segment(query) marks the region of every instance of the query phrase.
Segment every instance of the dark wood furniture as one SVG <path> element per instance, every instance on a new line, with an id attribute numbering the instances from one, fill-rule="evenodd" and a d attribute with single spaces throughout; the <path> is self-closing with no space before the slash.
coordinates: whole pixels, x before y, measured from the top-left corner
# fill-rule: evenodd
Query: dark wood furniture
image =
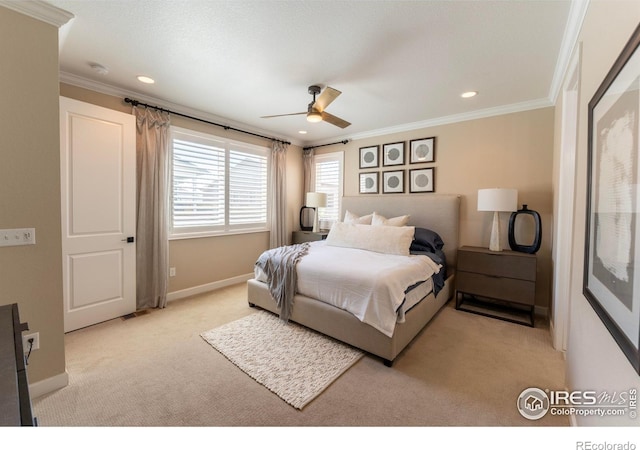
<path id="1" fill-rule="evenodd" d="M 535 255 L 507 250 L 496 252 L 480 247 L 463 246 L 457 251 L 456 309 L 527 325 L 534 327 L 535 290 L 536 286 L 537 259 Z"/>
<path id="2" fill-rule="evenodd" d="M 292 244 L 298 244 L 302 243 L 307 242 L 317 241 L 326 239 L 328 232 L 323 232 L 301 231 L 294 231 L 293 234 Z"/>
<path id="3" fill-rule="evenodd" d="M 36 426 L 36 421 L 32 415 L 32 411 L 24 352 L 22 342 L 22 331 L 28 330 L 28 325 L 20 322 L 17 304 L 0 306 L 0 426 Z"/>

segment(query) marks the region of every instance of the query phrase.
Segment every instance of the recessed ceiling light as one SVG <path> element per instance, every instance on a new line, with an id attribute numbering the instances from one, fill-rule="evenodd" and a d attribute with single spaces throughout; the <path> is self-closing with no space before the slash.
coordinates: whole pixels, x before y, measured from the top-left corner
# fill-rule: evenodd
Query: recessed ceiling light
<path id="1" fill-rule="evenodd" d="M 301 130 L 297 133 L 302 134 L 307 134 L 307 131 L 305 130 Z"/>
<path id="2" fill-rule="evenodd" d="M 475 96 L 479 93 L 476 91 L 469 91 L 462 94 L 461 95 L 462 98 L 470 98 Z"/>
<path id="3" fill-rule="evenodd" d="M 148 84 L 152 84 L 156 81 L 151 78 L 146 76 L 138 76 L 137 78 L 140 82 Z"/>

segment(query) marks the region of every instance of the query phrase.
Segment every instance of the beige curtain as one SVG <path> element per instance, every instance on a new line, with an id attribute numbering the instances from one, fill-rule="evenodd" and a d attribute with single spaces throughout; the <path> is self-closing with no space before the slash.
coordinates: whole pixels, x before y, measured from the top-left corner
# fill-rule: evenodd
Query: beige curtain
<path id="1" fill-rule="evenodd" d="M 315 178 L 314 149 L 305 149 L 303 152 L 303 184 L 304 188 L 303 197 L 303 204 L 304 206 L 307 192 L 315 192 Z M 315 211 L 309 209 L 305 209 L 303 215 L 303 220 L 305 224 L 309 225 L 313 223 Z"/>
<path id="2" fill-rule="evenodd" d="M 166 302 L 168 279 L 168 230 L 169 136 L 170 117 L 168 113 L 133 106 L 133 111 L 136 117 L 137 131 L 136 145 L 137 149 L 137 227 L 136 261 L 137 269 L 137 308 L 165 308 Z"/>
<path id="3" fill-rule="evenodd" d="M 273 141 L 270 158 L 270 174 L 269 178 L 270 188 L 270 248 L 276 248 L 286 245 L 288 241 L 286 230 L 286 151 L 289 145 L 278 141 Z"/>

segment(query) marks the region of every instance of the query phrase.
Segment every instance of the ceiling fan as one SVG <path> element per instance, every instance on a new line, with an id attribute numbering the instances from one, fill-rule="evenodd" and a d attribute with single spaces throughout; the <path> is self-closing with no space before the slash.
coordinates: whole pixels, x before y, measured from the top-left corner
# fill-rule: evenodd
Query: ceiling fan
<path id="1" fill-rule="evenodd" d="M 351 123 L 340 118 L 330 114 L 325 111 L 326 107 L 338 97 L 342 92 L 330 87 L 326 87 L 323 92 L 320 86 L 313 85 L 308 87 L 308 93 L 313 95 L 313 101 L 308 106 L 307 111 L 303 112 L 265 116 L 260 117 L 263 118 L 270 118 L 306 114 L 308 122 L 318 122 L 323 121 L 342 128 L 348 127 Z M 316 95 L 320 94 L 318 98 L 316 100 Z"/>

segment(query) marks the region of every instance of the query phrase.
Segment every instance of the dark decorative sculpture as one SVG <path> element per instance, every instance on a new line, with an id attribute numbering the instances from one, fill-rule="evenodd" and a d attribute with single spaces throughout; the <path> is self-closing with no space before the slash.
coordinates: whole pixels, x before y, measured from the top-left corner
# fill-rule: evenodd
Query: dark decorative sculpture
<path id="1" fill-rule="evenodd" d="M 300 230 L 303 231 L 312 231 L 313 229 L 313 220 L 315 213 L 315 208 L 306 206 L 303 206 L 300 210 Z M 305 217 L 309 218 L 311 222 L 310 226 L 306 225 L 304 219 Z M 309 212 L 305 215 L 306 210 L 312 210 Z"/>
<path id="2" fill-rule="evenodd" d="M 508 231 L 508 238 L 510 247 L 512 250 L 525 253 L 534 254 L 538 251 L 541 245 L 541 232 L 542 234 L 541 219 L 539 213 L 533 210 L 528 209 L 526 203 L 522 209 L 512 213 L 510 217 Z M 535 224 L 535 234 L 533 242 L 531 245 L 522 245 L 517 243 L 515 237 L 515 224 L 517 216 L 522 214 L 532 216 Z"/>

